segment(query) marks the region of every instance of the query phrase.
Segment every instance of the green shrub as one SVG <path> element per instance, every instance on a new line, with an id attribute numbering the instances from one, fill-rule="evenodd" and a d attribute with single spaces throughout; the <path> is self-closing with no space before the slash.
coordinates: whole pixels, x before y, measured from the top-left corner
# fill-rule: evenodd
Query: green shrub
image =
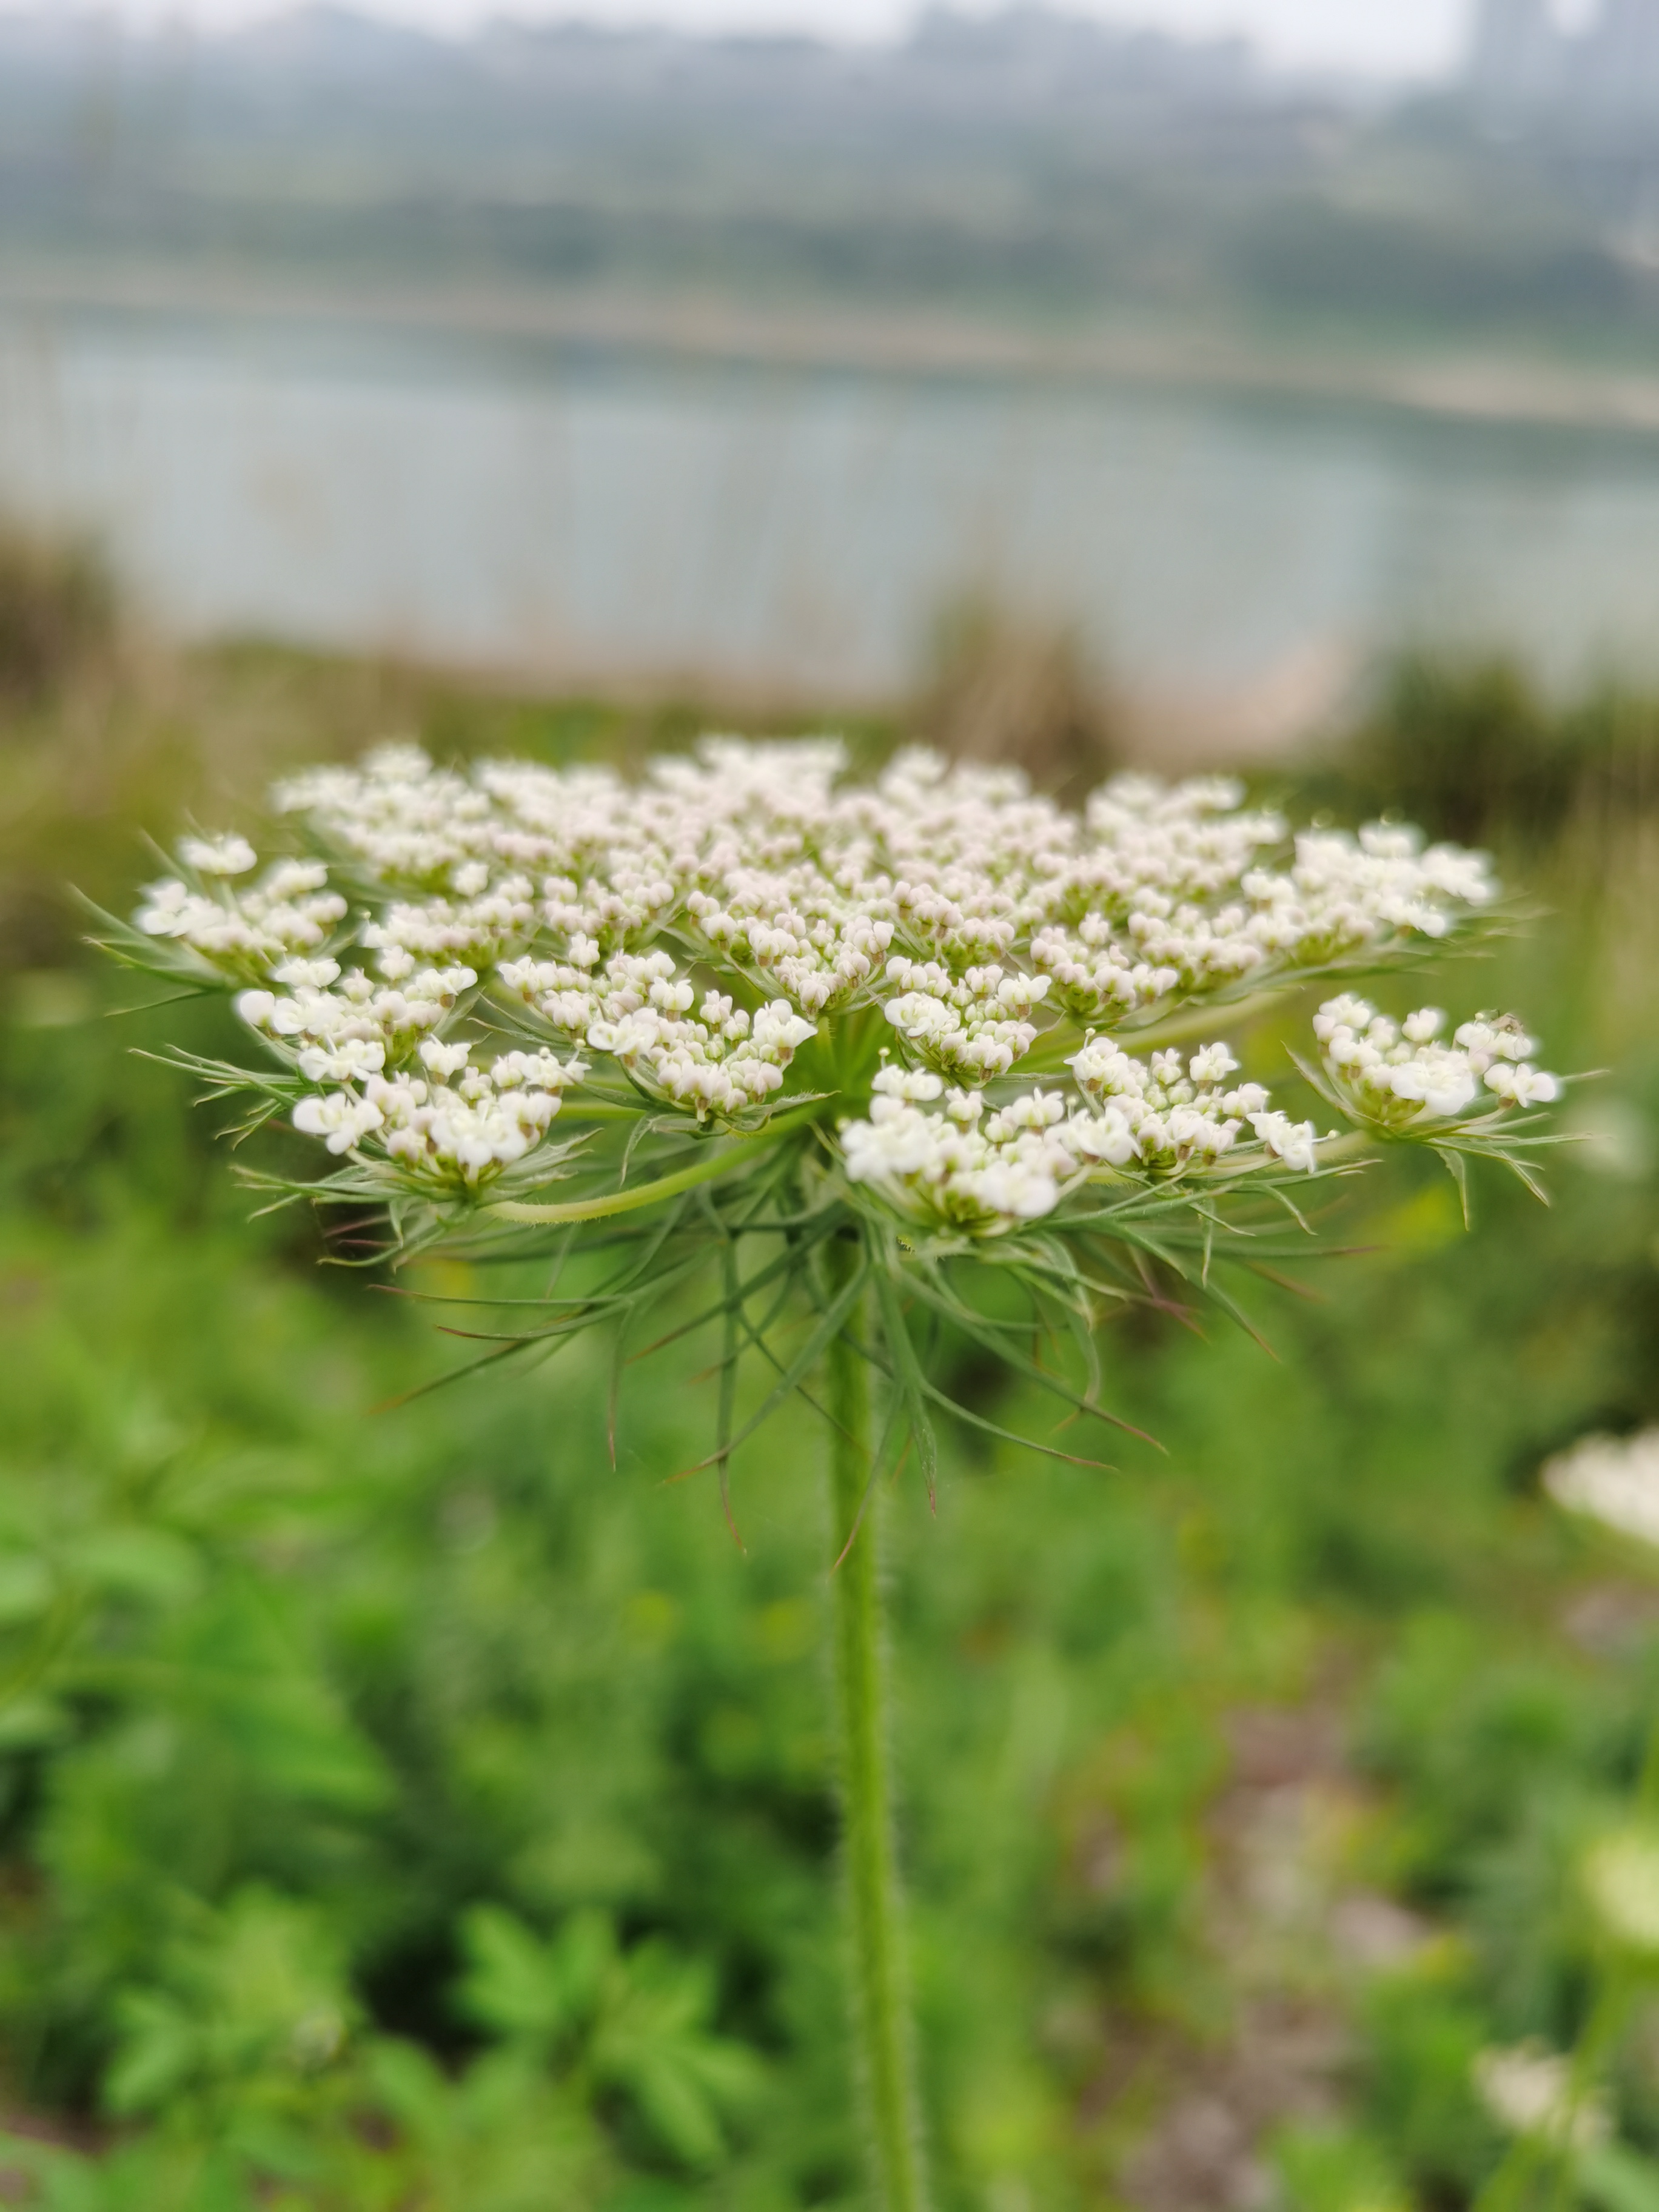
<path id="1" fill-rule="evenodd" d="M 107 656 L 114 638 L 117 602 L 108 573 L 100 556 L 82 542 L 30 532 L 15 525 L 0 526 L 0 703 L 32 703 L 45 698 Z"/>

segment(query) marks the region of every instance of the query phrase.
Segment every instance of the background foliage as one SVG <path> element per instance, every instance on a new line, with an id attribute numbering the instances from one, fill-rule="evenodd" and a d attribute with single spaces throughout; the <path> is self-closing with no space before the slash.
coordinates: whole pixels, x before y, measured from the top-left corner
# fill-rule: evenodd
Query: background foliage
<path id="1" fill-rule="evenodd" d="M 0 2068 L 11 2195 L 64 2211 L 732 2207 L 850 2206 L 824 1718 L 820 1438 L 793 1413 L 736 1455 L 738 1554 L 706 1476 L 664 1486 L 707 1450 L 714 1411 L 696 1338 L 637 1371 L 610 1464 L 605 1350 L 585 1342 L 508 1381 L 409 1397 L 458 1357 L 427 1304 L 319 1261 L 328 1224 L 287 1215 L 249 1224 L 206 1115 L 143 1052 L 161 1031 L 82 960 L 58 878 L 116 904 L 146 866 L 137 830 L 230 818 L 278 764 L 413 727 L 437 750 L 507 744 L 562 757 L 675 742 L 692 719 L 466 695 L 404 674 L 240 651 L 162 666 L 125 637 L 82 565 L 27 588 L 76 592 L 74 620 L 27 617 L 0 719 L 0 860 L 7 917 L 0 1149 Z M 1357 1255 L 1258 1308 L 1276 1358 L 1236 1331 L 1198 1340 L 1177 1310 L 1108 1331 L 1109 1397 L 1167 1451 L 1127 1443 L 1107 1476 L 956 1433 L 934 1521 L 912 1472 L 901 1480 L 892 1566 L 906 1811 L 927 2080 L 945 2206 L 1373 2212 L 1465 2203 L 1498 2148 L 1473 2101 L 1468 2066 L 1485 2043 L 1574 2032 L 1589 1942 L 1564 1874 L 1579 1838 L 1627 1787 L 1659 1680 L 1659 1603 L 1540 1504 L 1539 1460 L 1585 1429 L 1659 1419 L 1659 1095 L 1653 750 L 1659 705 L 1620 695 L 1553 704 L 1510 670 L 1401 669 L 1347 743 L 1262 788 L 1352 814 L 1384 803 L 1497 848 L 1554 918 L 1490 966 L 1453 971 L 1456 1004 L 1523 1006 L 1558 1066 L 1612 1069 L 1573 1109 L 1587 1141 L 1556 1170 L 1553 1212 L 1489 1179 L 1466 1240 L 1450 1184 L 1410 1163 L 1367 1177 L 1341 1217 Z M 1620 2061 L 1624 2204 L 1659 2203 L 1659 2015 L 1640 2021 Z M 965 1346 L 952 1389 L 1008 1425 L 1048 1433 L 1047 1408 L 982 1376 Z M 404 1290 L 465 1290 L 450 1261 L 400 1278 Z M 1252 1076 L 1283 1066 L 1276 1031 L 1251 1036 Z M 214 1008 L 182 1042 L 217 1049 Z"/>

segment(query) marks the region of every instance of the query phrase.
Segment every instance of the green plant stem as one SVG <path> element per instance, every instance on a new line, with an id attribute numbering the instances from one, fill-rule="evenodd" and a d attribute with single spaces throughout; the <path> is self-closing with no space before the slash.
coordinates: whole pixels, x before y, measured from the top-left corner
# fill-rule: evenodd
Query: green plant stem
<path id="1" fill-rule="evenodd" d="M 1571 2203 L 1575 2181 L 1576 2161 L 1571 2141 L 1571 2125 L 1616 2042 L 1629 2009 L 1632 1983 L 1627 1967 L 1604 1954 L 1598 1961 L 1589 2016 L 1571 2057 L 1567 2114 L 1559 2143 L 1540 2130 L 1518 2136 L 1477 2198 L 1473 2212 L 1509 2212 L 1524 2204 L 1532 2182 L 1553 2164 L 1549 2200 L 1551 2212 Z M 1650 1722 L 1634 1800 L 1638 1818 L 1651 1819 L 1659 1802 L 1659 1712 Z"/>
<path id="2" fill-rule="evenodd" d="M 882 1620 L 876 1496 L 866 1497 L 872 1477 L 868 1368 L 849 1333 L 842 1334 L 829 1351 L 829 1408 L 837 1425 L 831 1440 L 831 1583 L 843 1861 L 854 2037 L 865 2103 L 873 2199 L 878 2212 L 922 2212 L 926 2204 L 904 1951 L 902 1903 L 893 1832 L 888 1741 L 887 1659 Z M 860 1261 L 856 1243 L 837 1237 L 830 1240 L 832 1291 L 843 1290 Z"/>
<path id="3" fill-rule="evenodd" d="M 604 1193 L 580 1200 L 548 1205 L 502 1200 L 487 1207 L 493 1216 L 522 1224 L 556 1224 L 596 1220 L 647 1206 L 718 1178 L 747 1161 L 757 1150 L 806 1128 L 817 1116 L 814 1107 L 775 1115 L 759 1131 L 733 1133 L 732 1140 L 708 1151 L 702 1158 L 681 1170 L 649 1180 L 629 1189 Z"/>
<path id="4" fill-rule="evenodd" d="M 1659 1711 L 1656 1711 L 1650 1721 L 1636 1792 L 1636 1812 L 1638 1821 L 1651 1821 L 1659 1807 Z"/>

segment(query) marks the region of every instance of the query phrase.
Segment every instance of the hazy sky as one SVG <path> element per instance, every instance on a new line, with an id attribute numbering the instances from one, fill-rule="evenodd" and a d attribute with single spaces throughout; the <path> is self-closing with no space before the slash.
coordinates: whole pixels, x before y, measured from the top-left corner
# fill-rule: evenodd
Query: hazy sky
<path id="1" fill-rule="evenodd" d="M 1245 32 L 1275 60 L 1294 65 L 1351 68 L 1397 74 L 1427 73 L 1447 67 L 1458 52 L 1471 0 L 1072 0 L 1073 6 L 1108 20 L 1195 33 Z M 489 15 L 571 18 L 620 23 L 646 21 L 693 28 L 805 28 L 831 35 L 877 38 L 899 31 L 915 11 L 916 0 L 354 0 L 362 10 L 454 31 Z M 203 24 L 235 22 L 281 11 L 270 0 L 115 0 L 123 14 L 149 23 L 186 18 Z M 0 6 L 40 5 L 42 0 L 0 0 Z"/>

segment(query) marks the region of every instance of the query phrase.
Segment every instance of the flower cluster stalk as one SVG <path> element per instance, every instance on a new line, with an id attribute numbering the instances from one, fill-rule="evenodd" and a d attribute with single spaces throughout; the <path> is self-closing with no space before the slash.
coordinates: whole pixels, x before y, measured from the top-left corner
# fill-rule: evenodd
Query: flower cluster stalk
<path id="1" fill-rule="evenodd" d="M 850 1330 L 842 1332 L 830 1347 L 829 1408 L 835 1423 L 830 1448 L 833 1635 L 844 1889 L 854 2055 L 861 2079 L 873 2200 L 878 2212 L 923 2212 L 927 2202 L 915 2074 L 901 1889 L 894 1834 L 889 1734 L 888 1656 L 883 1623 L 878 1496 L 872 1486 L 868 1366 Z M 829 1265 L 836 1291 L 844 1288 L 859 1262 L 857 1242 L 844 1236 L 830 1242 Z"/>

